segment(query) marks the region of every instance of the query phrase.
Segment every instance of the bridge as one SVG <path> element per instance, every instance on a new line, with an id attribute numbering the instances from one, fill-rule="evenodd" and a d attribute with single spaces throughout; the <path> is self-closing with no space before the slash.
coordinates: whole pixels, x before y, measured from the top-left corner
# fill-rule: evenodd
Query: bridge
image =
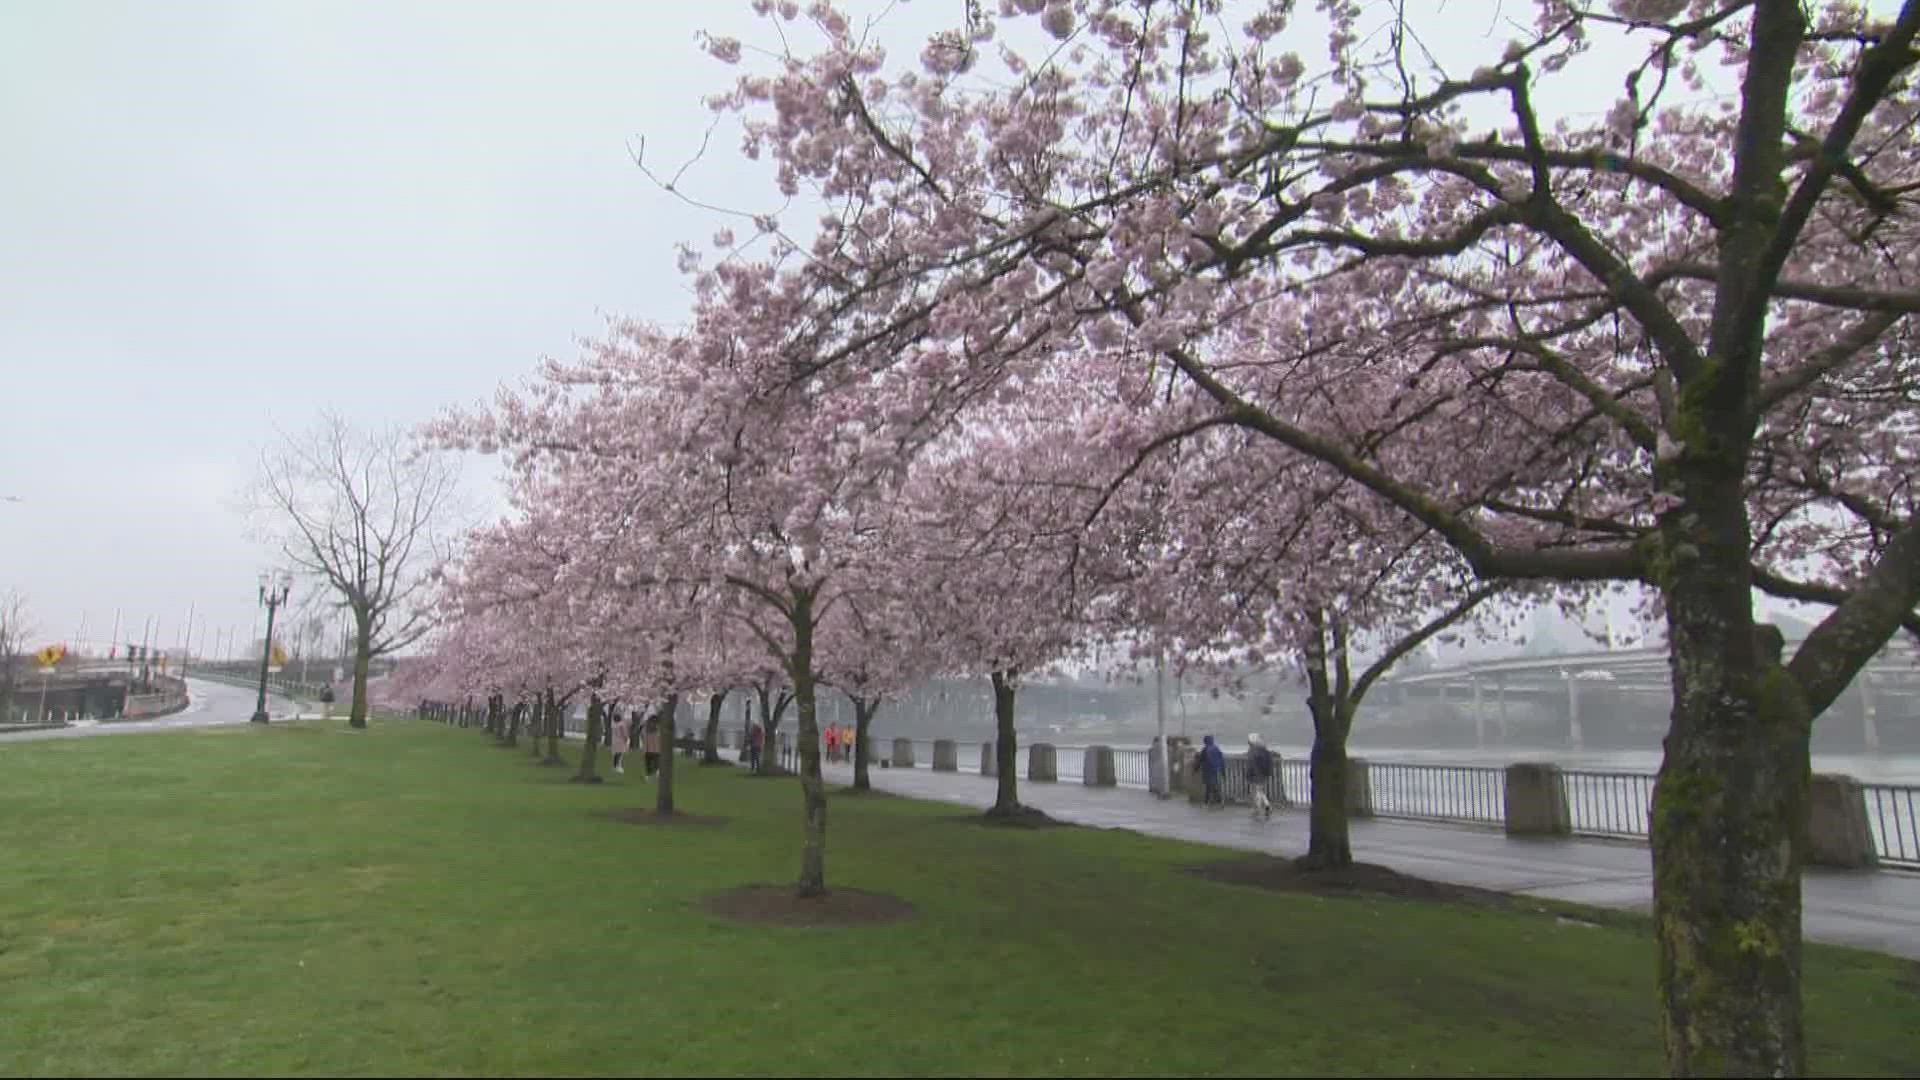
<path id="1" fill-rule="evenodd" d="M 61 723 L 77 719 L 130 719 L 160 716 L 186 707 L 188 697 L 183 680 L 149 670 L 142 672 L 127 664 L 72 657 L 46 672 L 29 661 L 14 665 L 11 698 L 0 715 L 0 725 Z"/>
<path id="2" fill-rule="evenodd" d="M 1464 741 L 1470 727 L 1473 744 L 1484 747 L 1522 737 L 1536 742 L 1542 736 L 1576 750 L 1657 745 L 1665 732 L 1672 700 L 1667 651 L 1664 646 L 1482 661 L 1384 679 L 1378 692 L 1395 714 L 1392 723 L 1437 726 Z M 1815 725 L 1816 749 L 1832 752 L 1920 752 L 1920 650 L 1904 635 L 1880 653 Z"/>

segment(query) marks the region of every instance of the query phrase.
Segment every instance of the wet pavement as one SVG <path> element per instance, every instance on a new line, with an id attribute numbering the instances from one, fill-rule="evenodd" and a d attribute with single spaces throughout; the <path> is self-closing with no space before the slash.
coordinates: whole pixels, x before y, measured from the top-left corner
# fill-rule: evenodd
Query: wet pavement
<path id="1" fill-rule="evenodd" d="M 1509 838 L 1497 830 L 1444 824 L 1374 819 L 1353 821 L 1351 839 L 1356 859 L 1430 879 L 1597 906 L 1644 912 L 1650 910 L 1652 893 L 1650 852 L 1643 843 L 1586 839 Z M 1304 808 L 1277 810 L 1270 821 L 1254 821 L 1245 808 L 1203 809 L 1180 796 L 1163 801 L 1138 788 L 1089 788 L 1080 784 L 1021 781 L 1020 801 L 1061 820 L 1279 856 L 1297 856 L 1306 850 L 1308 819 Z M 1809 939 L 1920 959 L 1920 872 L 1892 871 L 1809 871 L 1804 875 L 1804 930 Z M 973 773 L 873 768 L 869 778 L 876 788 L 929 800 L 986 808 L 994 801 L 994 780 Z M 826 776 L 839 783 L 851 782 L 851 765 L 825 765 Z"/>
<path id="2" fill-rule="evenodd" d="M 257 704 L 257 691 L 188 677 L 189 703 L 186 709 L 178 713 L 149 720 L 114 722 L 85 722 L 61 728 L 0 734 L 0 744 L 113 735 L 178 731 L 248 723 Z M 268 713 L 273 720 L 293 719 L 296 706 L 291 700 L 274 695 L 268 695 Z"/>

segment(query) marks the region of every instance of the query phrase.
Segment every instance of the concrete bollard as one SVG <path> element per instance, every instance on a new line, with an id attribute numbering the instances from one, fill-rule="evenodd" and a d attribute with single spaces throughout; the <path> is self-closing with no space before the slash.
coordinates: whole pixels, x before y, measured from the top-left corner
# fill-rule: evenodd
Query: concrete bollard
<path id="1" fill-rule="evenodd" d="M 1051 782 L 1057 781 L 1057 755 L 1055 746 L 1045 743 L 1036 743 L 1029 747 L 1029 759 L 1027 781 L 1032 782 L 1040 781 Z"/>
<path id="2" fill-rule="evenodd" d="M 1114 752 L 1110 746 L 1097 745 L 1088 747 L 1084 752 L 1082 774 L 1084 786 L 1111 787 L 1117 786 Z"/>
<path id="3" fill-rule="evenodd" d="M 1350 758 L 1348 764 L 1348 811 L 1351 818 L 1370 818 L 1374 816 L 1373 801 L 1368 763 L 1364 758 Z"/>
<path id="4" fill-rule="evenodd" d="M 957 745 L 953 740 L 941 739 L 934 742 L 932 767 L 934 771 L 957 772 Z"/>
<path id="5" fill-rule="evenodd" d="M 1863 869 L 1876 867 L 1878 862 L 1867 814 L 1863 789 L 1857 780 L 1849 776 L 1834 774 L 1814 774 L 1811 779 L 1808 827 L 1808 861 L 1814 865 L 1834 868 Z"/>
<path id="6" fill-rule="evenodd" d="M 911 738 L 897 737 L 893 741 L 891 762 L 893 767 L 908 768 L 913 768 L 915 764 L 913 744 Z"/>
<path id="7" fill-rule="evenodd" d="M 1194 785 L 1187 783 L 1192 750 L 1188 738 L 1176 736 L 1168 739 L 1168 760 L 1171 777 L 1170 792 L 1175 793 L 1185 792 Z"/>
<path id="8" fill-rule="evenodd" d="M 1571 834 L 1571 818 L 1565 784 L 1560 767 L 1545 763 L 1515 763 L 1506 767 L 1504 785 L 1504 831 L 1511 836 L 1567 836 Z"/>
<path id="9" fill-rule="evenodd" d="M 997 748 L 995 742 L 989 741 L 981 744 L 980 764 L 979 775 L 984 776 L 997 776 Z"/>

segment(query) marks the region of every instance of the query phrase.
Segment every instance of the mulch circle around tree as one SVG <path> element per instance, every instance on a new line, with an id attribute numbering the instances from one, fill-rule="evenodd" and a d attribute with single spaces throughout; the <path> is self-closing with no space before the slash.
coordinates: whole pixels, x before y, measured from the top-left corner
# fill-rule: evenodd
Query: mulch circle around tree
<path id="1" fill-rule="evenodd" d="M 1339 897 L 1379 896 L 1425 902 L 1451 903 L 1504 909 L 1516 907 L 1516 896 L 1488 889 L 1444 883 L 1405 874 L 1376 864 L 1358 863 L 1334 870 L 1310 870 L 1301 868 L 1293 860 L 1260 856 L 1225 860 L 1186 867 L 1186 872 L 1211 880 L 1280 891 Z"/>
<path id="2" fill-rule="evenodd" d="M 761 885 L 738 887 L 707 895 L 696 901 L 701 910 L 731 922 L 758 925 L 813 928 L 883 925 L 912 919 L 918 915 L 913 904 L 894 896 L 857 889 L 831 888 L 822 896 L 802 898 L 792 885 Z"/>
<path id="3" fill-rule="evenodd" d="M 654 826 L 716 826 L 728 823 L 730 819 L 725 817 L 692 814 L 679 812 L 666 816 L 657 815 L 652 809 L 635 808 L 603 811 L 596 815 L 623 824 Z"/>
<path id="4" fill-rule="evenodd" d="M 979 813 L 948 817 L 941 819 L 951 822 L 998 828 L 1019 829 L 1078 828 L 1074 823 L 1050 817 L 1038 808 L 1022 805 L 1015 813 L 1002 815 L 987 813 Z"/>

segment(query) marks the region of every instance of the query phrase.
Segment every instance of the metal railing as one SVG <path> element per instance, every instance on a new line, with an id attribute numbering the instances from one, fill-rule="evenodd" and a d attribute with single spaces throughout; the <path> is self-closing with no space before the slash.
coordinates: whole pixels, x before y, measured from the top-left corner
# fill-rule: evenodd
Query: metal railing
<path id="1" fill-rule="evenodd" d="M 1493 766 L 1464 766 L 1368 761 L 1366 770 L 1374 817 L 1502 826 L 1505 822 L 1505 769 Z M 1649 837 L 1655 775 L 1645 773 L 1567 769 L 1560 772 L 1572 834 L 1646 841 Z M 1877 856 L 1882 864 L 1920 869 L 1920 786 L 1862 783 L 1861 790 Z M 1300 757 L 1280 757 L 1266 790 L 1276 806 L 1310 806 L 1313 789 L 1310 760 Z M 1152 750 L 1137 748 L 1114 748 L 1115 776 L 1119 786 L 1145 789 L 1150 783 Z M 1222 781 L 1223 795 L 1236 803 L 1250 798 L 1244 755 L 1229 755 Z M 1061 783 L 1081 783 L 1086 745 L 1056 745 L 1057 776 Z M 958 765 L 961 772 L 978 773 L 979 742 L 957 742 Z M 914 740 L 916 769 L 931 769 L 933 740 Z M 874 736 L 873 766 L 891 758 L 892 738 Z M 778 760 L 785 768 L 798 769 L 798 755 L 791 740 L 783 740 Z M 1016 756 L 1017 776 L 1028 780 L 1031 743 L 1022 743 Z M 1186 764 L 1175 760 L 1171 766 L 1179 774 Z"/>
<path id="2" fill-rule="evenodd" d="M 1495 767 L 1368 762 L 1373 814 L 1380 817 L 1452 821 L 1499 825 L 1505 821 L 1505 770 Z"/>
<path id="3" fill-rule="evenodd" d="M 301 683 L 296 680 L 270 676 L 267 682 L 269 693 L 295 700 L 317 700 L 323 683 Z M 235 675 L 224 671 L 196 670 L 187 672 L 187 678 L 199 679 L 244 689 L 256 689 L 260 683 L 257 674 L 251 676 Z M 352 689 L 351 682 L 334 688 L 338 698 L 342 696 L 350 701 Z"/>
<path id="4" fill-rule="evenodd" d="M 1655 776 L 1643 773 L 1613 772 L 1568 769 L 1561 772 L 1572 832 L 1581 835 L 1646 839 L 1650 837 L 1651 808 Z"/>
<path id="5" fill-rule="evenodd" d="M 1056 744 L 1056 776 L 1059 783 L 1081 783 L 1084 775 L 1084 757 L 1087 745 L 1064 745 Z"/>
<path id="6" fill-rule="evenodd" d="M 1284 758 L 1276 755 L 1276 767 L 1274 781 L 1269 790 L 1269 796 L 1276 806 L 1310 805 L 1312 786 L 1310 761 L 1302 758 Z"/>
<path id="7" fill-rule="evenodd" d="M 1920 867 L 1920 817 L 1915 810 L 1920 804 L 1920 786 L 1866 783 L 1861 785 L 1869 826 L 1873 836 L 1876 855 L 1881 862 L 1900 866 Z"/>
<path id="8" fill-rule="evenodd" d="M 1145 788 L 1149 786 L 1151 775 L 1151 751 L 1144 749 L 1125 749 L 1115 748 L 1114 753 L 1114 765 L 1116 782 L 1119 786 Z"/>

